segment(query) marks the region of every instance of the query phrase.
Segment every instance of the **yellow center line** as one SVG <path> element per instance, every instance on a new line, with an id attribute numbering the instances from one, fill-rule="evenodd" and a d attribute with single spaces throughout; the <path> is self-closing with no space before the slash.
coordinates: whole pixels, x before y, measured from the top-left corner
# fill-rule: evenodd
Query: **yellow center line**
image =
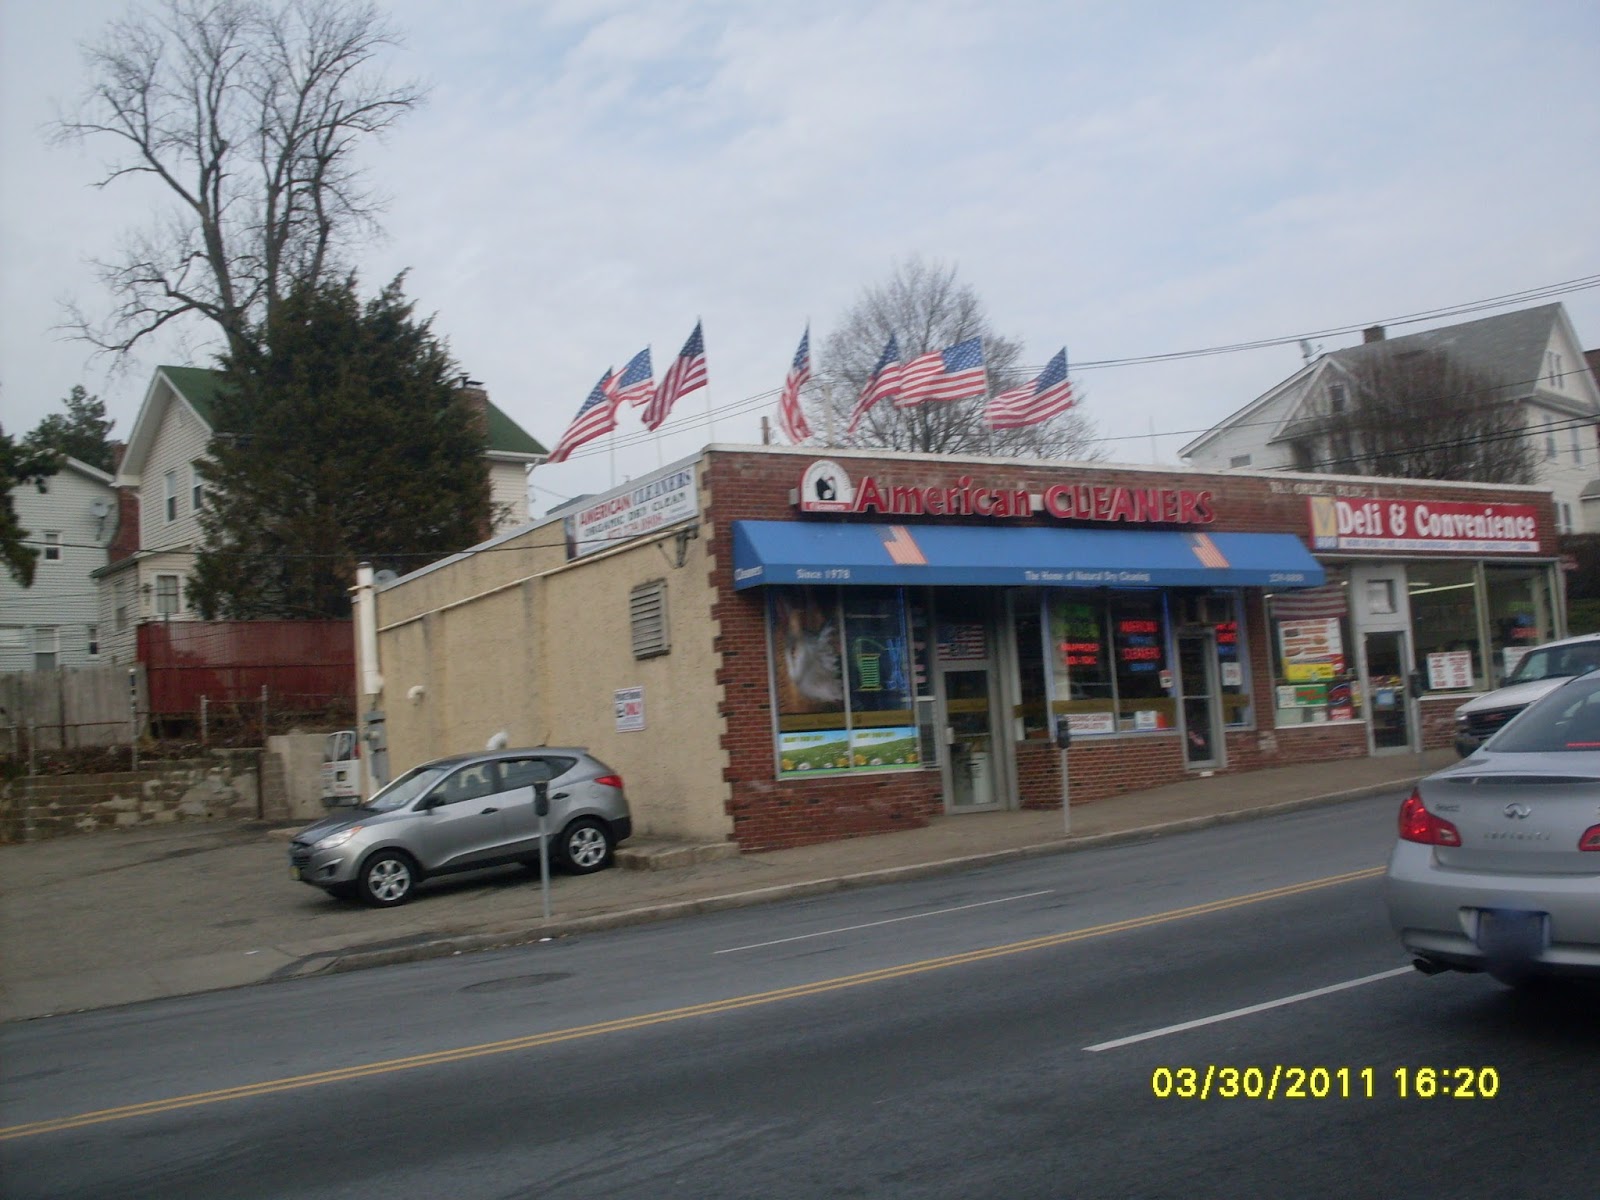
<path id="1" fill-rule="evenodd" d="M 311 1087 L 524 1050 L 795 999 L 882 982 L 1200 916 L 1374 877 L 1385 870 L 1380 866 L 1157 913 L 931 959 L 762 992 L 509 1039 L 146 1102 L 0 1128 L 0 1141 Z"/>

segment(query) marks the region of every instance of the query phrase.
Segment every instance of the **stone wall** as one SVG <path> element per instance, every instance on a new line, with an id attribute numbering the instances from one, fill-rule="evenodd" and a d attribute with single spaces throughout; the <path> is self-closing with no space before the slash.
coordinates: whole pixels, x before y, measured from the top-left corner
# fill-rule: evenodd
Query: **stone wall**
<path id="1" fill-rule="evenodd" d="M 256 819 L 263 818 L 258 751 L 217 751 L 202 759 L 161 762 L 143 770 L 100 774 L 22 777 L 0 785 L 0 841 L 27 842 L 106 829 L 210 819 Z"/>

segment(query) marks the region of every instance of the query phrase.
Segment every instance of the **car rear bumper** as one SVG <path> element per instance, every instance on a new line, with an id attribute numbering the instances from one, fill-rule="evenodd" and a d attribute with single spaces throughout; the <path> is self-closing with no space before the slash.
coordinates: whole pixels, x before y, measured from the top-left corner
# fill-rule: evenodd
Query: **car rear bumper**
<path id="1" fill-rule="evenodd" d="M 1392 854 L 1384 890 L 1390 921 L 1404 948 L 1411 954 L 1471 971 L 1507 965 L 1485 953 L 1478 943 L 1479 923 L 1482 912 L 1547 914 L 1548 939 L 1541 949 L 1519 957 L 1517 964 L 1552 973 L 1600 976 L 1600 875 L 1506 876 L 1440 868 L 1429 846 L 1401 841 Z"/>

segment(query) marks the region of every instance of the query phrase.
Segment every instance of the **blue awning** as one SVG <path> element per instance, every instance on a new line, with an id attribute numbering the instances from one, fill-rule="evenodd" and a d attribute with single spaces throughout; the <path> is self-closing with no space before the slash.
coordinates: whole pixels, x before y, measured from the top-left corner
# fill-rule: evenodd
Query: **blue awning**
<path id="1" fill-rule="evenodd" d="M 1324 571 L 1296 535 L 1079 528 L 856 524 L 832 522 L 734 521 L 733 526 L 735 588 L 779 584 L 1035 586 L 1062 587 L 1312 587 L 1324 583 Z"/>

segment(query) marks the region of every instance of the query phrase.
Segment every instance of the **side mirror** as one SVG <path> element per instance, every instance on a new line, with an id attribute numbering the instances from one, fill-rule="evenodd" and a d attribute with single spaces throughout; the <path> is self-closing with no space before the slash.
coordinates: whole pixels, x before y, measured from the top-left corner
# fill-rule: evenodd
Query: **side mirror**
<path id="1" fill-rule="evenodd" d="M 1070 744 L 1071 738 L 1070 724 L 1066 716 L 1062 715 L 1057 719 L 1055 727 L 1055 743 L 1059 749 L 1067 749 Z"/>
<path id="2" fill-rule="evenodd" d="M 534 782 L 535 814 L 541 818 L 549 815 L 550 808 L 549 797 L 549 783 L 543 780 Z"/>

